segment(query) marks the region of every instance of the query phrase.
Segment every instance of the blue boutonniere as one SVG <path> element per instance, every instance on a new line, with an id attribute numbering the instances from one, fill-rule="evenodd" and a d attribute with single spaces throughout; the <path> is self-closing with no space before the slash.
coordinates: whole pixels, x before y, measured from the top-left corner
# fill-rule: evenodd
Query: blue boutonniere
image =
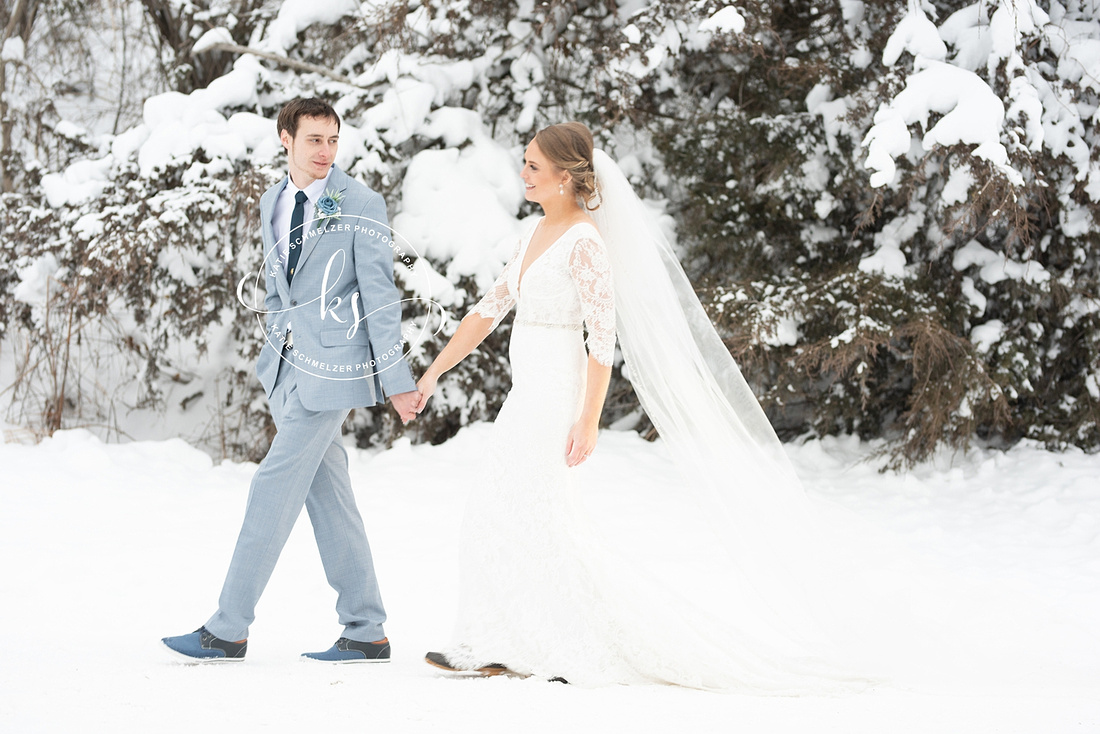
<path id="1" fill-rule="evenodd" d="M 317 200 L 315 217 L 317 221 L 317 226 L 321 227 L 329 220 L 339 220 L 341 215 L 340 205 L 343 199 L 343 193 L 333 188 L 330 188 L 325 191 L 324 195 Z"/>

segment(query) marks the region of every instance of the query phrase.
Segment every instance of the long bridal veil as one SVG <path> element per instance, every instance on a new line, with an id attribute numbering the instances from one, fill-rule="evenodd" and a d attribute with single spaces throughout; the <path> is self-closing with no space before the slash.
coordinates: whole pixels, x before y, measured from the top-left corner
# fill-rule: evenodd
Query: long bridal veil
<path id="1" fill-rule="evenodd" d="M 916 544 L 832 503 L 808 497 L 762 409 L 703 309 L 668 240 L 612 158 L 596 150 L 593 162 L 601 205 L 592 213 L 604 240 L 612 271 L 618 334 L 628 376 L 645 411 L 653 421 L 683 481 L 668 488 L 671 495 L 699 504 L 726 553 L 707 580 L 726 592 L 716 620 L 673 612 L 678 648 L 664 650 L 670 659 L 690 644 L 690 659 L 711 662 L 701 686 L 814 692 L 863 687 L 873 680 L 951 690 L 952 681 L 985 685 L 994 678 L 1013 686 L 1061 680 L 1057 667 L 1072 657 L 1052 619 L 1076 624 L 1076 617 L 1046 600 L 1033 600 L 1011 577 L 986 579 L 936 554 L 933 543 Z M 703 625 L 690 624 L 686 619 L 704 619 Z"/>
<path id="2" fill-rule="evenodd" d="M 598 149 L 593 158 L 600 205 L 592 214 L 605 242 L 613 276 L 618 336 L 630 380 L 646 413 L 652 420 L 685 482 L 674 489 L 698 502 L 728 552 L 728 572 L 714 582 L 727 586 L 734 603 L 723 613 L 726 623 L 759 637 L 765 633 L 799 655 L 830 657 L 827 634 L 822 634 L 815 605 L 807 595 L 808 584 L 816 575 L 811 564 L 821 551 L 802 486 L 762 408 L 708 318 L 666 237 L 615 162 Z"/>

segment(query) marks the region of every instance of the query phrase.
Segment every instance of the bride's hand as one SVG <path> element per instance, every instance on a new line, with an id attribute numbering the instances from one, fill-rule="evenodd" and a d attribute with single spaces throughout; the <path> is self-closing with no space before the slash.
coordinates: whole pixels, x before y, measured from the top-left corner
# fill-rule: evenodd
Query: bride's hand
<path id="1" fill-rule="evenodd" d="M 595 448 L 598 435 L 598 423 L 594 425 L 588 421 L 581 419 L 570 430 L 567 441 L 567 466 L 574 467 L 584 462 Z"/>
<path id="2" fill-rule="evenodd" d="M 417 383 L 417 389 L 420 395 L 415 407 L 415 413 L 420 414 L 426 406 L 429 399 L 436 389 L 437 377 L 426 372 Z"/>

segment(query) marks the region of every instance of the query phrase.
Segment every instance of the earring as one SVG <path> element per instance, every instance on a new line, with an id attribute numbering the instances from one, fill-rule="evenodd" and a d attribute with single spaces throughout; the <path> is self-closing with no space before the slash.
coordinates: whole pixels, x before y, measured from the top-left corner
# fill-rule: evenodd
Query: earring
<path id="1" fill-rule="evenodd" d="M 564 195 L 564 185 L 560 183 L 559 186 L 559 195 Z"/>

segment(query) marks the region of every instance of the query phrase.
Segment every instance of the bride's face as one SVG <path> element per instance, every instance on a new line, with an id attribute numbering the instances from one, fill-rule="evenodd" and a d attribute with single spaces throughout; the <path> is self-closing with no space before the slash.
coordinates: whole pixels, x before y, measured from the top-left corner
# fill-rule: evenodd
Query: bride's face
<path id="1" fill-rule="evenodd" d="M 528 201 L 541 203 L 552 197 L 559 197 L 559 186 L 567 182 L 568 176 L 565 172 L 554 167 L 546 158 L 539 148 L 536 142 L 532 141 L 528 146 L 525 152 L 523 169 L 521 173 L 521 177 L 525 185 L 525 196 Z"/>

